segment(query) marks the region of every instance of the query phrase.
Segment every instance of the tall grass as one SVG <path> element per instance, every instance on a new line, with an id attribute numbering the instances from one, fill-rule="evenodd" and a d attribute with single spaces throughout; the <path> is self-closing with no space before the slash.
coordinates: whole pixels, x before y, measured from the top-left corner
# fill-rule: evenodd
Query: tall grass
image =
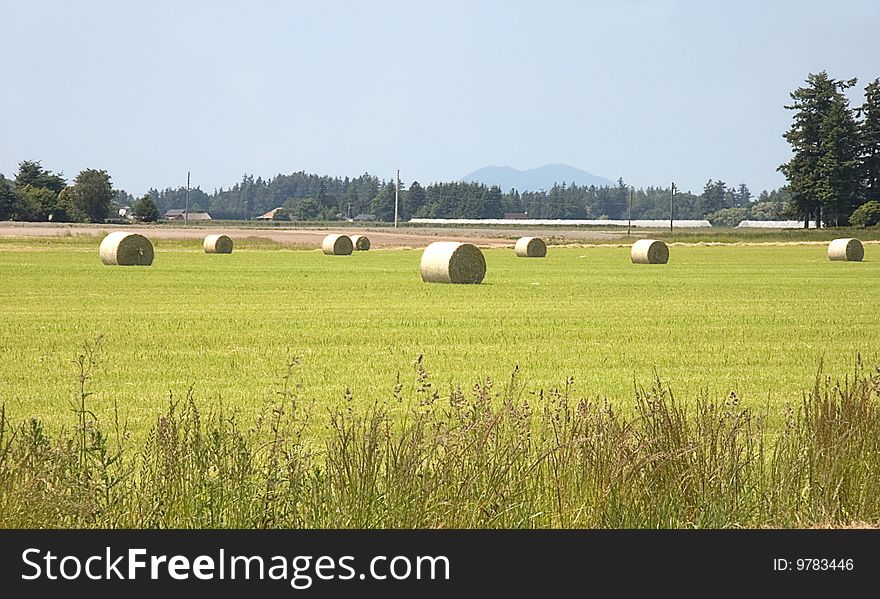
<path id="1" fill-rule="evenodd" d="M 468 390 L 439 394 L 419 358 L 412 384 L 397 384 L 386 401 L 363 409 L 347 394 L 343 406 L 322 413 L 294 382 L 298 360 L 288 362 L 276 396 L 254 422 L 246 424 L 221 404 L 203 411 L 191 391 L 183 398 L 171 397 L 144 444 L 135 446 L 123 422 L 101 423 L 89 410 L 90 384 L 100 347 L 88 343 L 77 360 L 79 388 L 70 429 L 50 436 L 37 419 L 15 423 L 0 407 L 0 527 L 234 527 L 253 528 L 298 527 L 511 528 L 558 527 L 739 527 L 836 525 L 856 521 L 880 524 L 880 370 L 859 366 L 841 383 L 820 376 L 798 406 L 791 407 L 784 429 L 770 438 L 761 416 L 742 406 L 734 393 L 720 402 L 700 397 L 682 403 L 659 380 L 636 392 L 635 411 L 617 412 L 608 403 L 574 396 L 570 385 L 537 394 L 524 394 L 516 371 L 500 389 L 488 380 Z M 322 434 L 305 434 L 318 426 Z"/>

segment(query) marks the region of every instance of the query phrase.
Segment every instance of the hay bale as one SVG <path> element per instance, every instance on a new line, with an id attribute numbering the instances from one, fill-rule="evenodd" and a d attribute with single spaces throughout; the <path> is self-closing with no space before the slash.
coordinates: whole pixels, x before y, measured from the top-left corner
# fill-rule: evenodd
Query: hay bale
<path id="1" fill-rule="evenodd" d="M 322 249 L 325 255 L 348 255 L 352 254 L 353 248 L 352 240 L 348 236 L 339 234 L 330 234 L 325 237 L 322 243 Z"/>
<path id="2" fill-rule="evenodd" d="M 535 237 L 522 237 L 515 243 L 515 252 L 518 257 L 545 257 L 547 252 L 546 244 L 541 238 Z"/>
<path id="3" fill-rule="evenodd" d="M 152 264 L 154 256 L 153 246 L 147 238 L 139 234 L 118 231 L 109 234 L 101 241 L 99 252 L 101 261 L 106 265 L 117 265 L 124 266 L 131 265 L 148 266 Z"/>
<path id="4" fill-rule="evenodd" d="M 474 245 L 456 242 L 434 242 L 429 245 L 423 253 L 420 265 L 420 271 L 423 282 L 428 282 L 462 284 L 479 284 L 484 278 L 486 271 L 486 263 L 482 252 Z"/>
<path id="5" fill-rule="evenodd" d="M 233 250 L 233 242 L 230 236 L 219 234 L 205 236 L 203 246 L 205 252 L 211 254 L 231 254 Z"/>
<path id="6" fill-rule="evenodd" d="M 634 264 L 667 264 L 669 257 L 669 251 L 667 246 L 664 242 L 657 240 L 643 239 L 635 242 L 632 247 L 631 252 L 631 259 Z"/>
<path id="7" fill-rule="evenodd" d="M 350 237 L 355 251 L 368 251 L 370 248 L 370 242 L 369 238 L 364 235 L 354 235 Z"/>
<path id="8" fill-rule="evenodd" d="M 862 243 L 857 238 L 840 238 L 830 242 L 828 248 L 828 256 L 831 261 L 862 261 L 864 257 L 864 248 Z"/>

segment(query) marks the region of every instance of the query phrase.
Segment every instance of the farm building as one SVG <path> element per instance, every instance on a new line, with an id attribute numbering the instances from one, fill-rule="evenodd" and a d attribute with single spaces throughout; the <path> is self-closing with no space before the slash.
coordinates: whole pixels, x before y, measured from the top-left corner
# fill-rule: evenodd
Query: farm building
<path id="1" fill-rule="evenodd" d="M 180 221 L 185 220 L 213 220 L 209 213 L 200 211 L 193 211 L 189 212 L 185 209 L 170 209 L 165 212 L 162 219 Z"/>
<path id="2" fill-rule="evenodd" d="M 255 220 L 274 220 L 276 213 L 280 210 L 285 210 L 281 207 L 277 207 L 262 215 L 255 218 Z"/>
<path id="3" fill-rule="evenodd" d="M 362 213 L 355 216 L 352 220 L 357 222 L 376 221 L 375 215 Z"/>

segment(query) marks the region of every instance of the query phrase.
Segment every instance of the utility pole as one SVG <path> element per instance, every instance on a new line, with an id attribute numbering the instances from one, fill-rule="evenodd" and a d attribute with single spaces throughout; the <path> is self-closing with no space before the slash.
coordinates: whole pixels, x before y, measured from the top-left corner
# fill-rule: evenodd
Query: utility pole
<path id="1" fill-rule="evenodd" d="M 398 220 L 399 198 L 400 180 L 399 173 L 399 169 L 397 169 L 396 174 L 395 199 L 394 223 L 394 227 L 398 227 Z"/>
<path id="2" fill-rule="evenodd" d="M 628 225 L 627 236 L 630 237 L 631 235 L 632 206 L 633 200 L 633 187 L 631 186 L 630 190 L 628 210 Z"/>
<path id="3" fill-rule="evenodd" d="M 190 188 L 190 173 L 188 170 L 187 177 L 187 181 L 185 201 L 185 210 L 184 214 L 185 226 L 188 226 L 188 207 Z"/>
<path id="4" fill-rule="evenodd" d="M 673 181 L 671 189 L 670 206 L 670 233 L 673 229 L 674 211 L 674 203 L 675 185 Z"/>

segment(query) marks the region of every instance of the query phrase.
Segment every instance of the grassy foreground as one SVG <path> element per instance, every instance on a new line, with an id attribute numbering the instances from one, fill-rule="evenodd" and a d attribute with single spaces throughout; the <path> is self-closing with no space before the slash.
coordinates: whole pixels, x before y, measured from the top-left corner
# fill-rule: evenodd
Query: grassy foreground
<path id="1" fill-rule="evenodd" d="M 799 401 L 800 391 L 822 362 L 829 375 L 843 377 L 858 354 L 873 364 L 880 353 L 880 263 L 877 246 L 868 246 L 864 263 L 830 263 L 823 246 L 673 247 L 670 265 L 633 265 L 622 247 L 552 248 L 546 260 L 519 259 L 509 250 L 485 250 L 489 272 L 480 286 L 427 285 L 418 278 L 419 251 L 374 251 L 332 258 L 315 251 L 270 250 L 271 244 L 243 245 L 232 256 L 205 255 L 195 242 L 157 242 L 157 258 L 152 268 L 104 267 L 97 258 L 97 239 L 63 238 L 52 240 L 6 240 L 0 246 L 0 399 L 14 415 L 38 417 L 52 430 L 69 421 L 74 388 L 73 359 L 84 340 L 103 334 L 102 362 L 95 372 L 92 408 L 103 421 L 111 421 L 114 401 L 136 435 L 142 439 L 171 392 L 181 397 L 191 385 L 208 405 L 224 404 L 252 420 L 275 393 L 280 372 L 290 355 L 302 358 L 297 381 L 325 409 L 338 407 L 349 389 L 357 407 L 383 400 L 417 355 L 422 355 L 438 389 L 448 394 L 454 384 L 474 385 L 486 377 L 502 381 L 518 366 L 526 393 L 560 387 L 570 376 L 579 395 L 608 397 L 624 410 L 632 405 L 633 386 L 659 376 L 683 397 L 724 397 L 733 389 L 747 406 L 770 409 L 779 425 L 784 405 Z"/>
<path id="2" fill-rule="evenodd" d="M 235 412 L 216 405 L 203 411 L 191 395 L 171 403 L 153 425 L 145 445 L 138 448 L 119 421 L 101 424 L 89 411 L 89 386 L 96 346 L 88 346 L 79 359 L 81 393 L 74 426 L 67 432 L 48 434 L 37 419 L 15 424 L 0 410 L 0 527 L 287 527 L 525 528 L 534 527 L 788 527 L 880 522 L 880 370 L 859 368 L 841 384 L 819 379 L 797 407 L 789 411 L 781 431 L 768 433 L 761 415 L 741 405 L 734 393 L 718 403 L 697 398 L 683 405 L 657 380 L 651 389 L 638 391 L 633 410 L 623 415 L 607 404 L 574 397 L 568 388 L 526 400 L 516 375 L 497 390 L 490 381 L 441 397 L 420 361 L 416 362 L 415 386 L 410 393 L 400 384 L 384 403 L 358 407 L 347 397 L 345 406 L 325 413 L 300 397 L 293 381 L 296 362 L 290 362 L 277 397 L 252 424 L 243 423 Z M 322 440 L 308 439 L 303 432 L 315 425 L 327 427 Z"/>

